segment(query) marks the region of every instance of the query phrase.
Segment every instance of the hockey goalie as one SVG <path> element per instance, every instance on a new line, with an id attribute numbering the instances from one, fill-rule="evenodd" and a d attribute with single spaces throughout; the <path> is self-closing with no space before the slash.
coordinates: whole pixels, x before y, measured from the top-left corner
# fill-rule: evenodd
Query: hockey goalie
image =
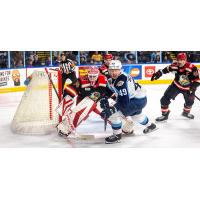
<path id="1" fill-rule="evenodd" d="M 106 78 L 104 75 L 100 74 L 98 69 L 96 66 L 92 66 L 88 71 L 88 75 L 84 77 L 80 77 L 77 82 L 76 85 L 76 90 L 70 86 L 66 86 L 65 90 L 68 95 L 67 95 L 59 105 L 56 111 L 62 116 L 62 121 L 57 127 L 59 135 L 63 136 L 67 136 L 71 133 L 75 131 L 76 128 L 80 125 L 82 121 L 86 120 L 89 116 L 91 112 L 96 112 L 94 113 L 100 114 L 101 112 L 102 111 L 98 102 L 99 100 L 102 96 L 106 96 L 110 97 L 113 94 L 108 87 Z"/>

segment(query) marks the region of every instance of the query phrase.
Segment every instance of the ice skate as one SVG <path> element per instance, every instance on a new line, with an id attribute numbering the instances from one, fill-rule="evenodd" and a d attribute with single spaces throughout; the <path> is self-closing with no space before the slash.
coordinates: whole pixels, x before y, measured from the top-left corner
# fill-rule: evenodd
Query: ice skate
<path id="1" fill-rule="evenodd" d="M 194 119 L 194 115 L 184 111 L 182 112 L 182 116 L 183 116 L 189 119 Z"/>
<path id="2" fill-rule="evenodd" d="M 155 119 L 157 122 L 166 121 L 168 118 L 170 111 L 166 112 L 168 113 L 163 113 L 162 116 Z"/>
<path id="3" fill-rule="evenodd" d="M 71 133 L 72 132 L 65 133 L 60 130 L 59 129 L 58 134 L 59 136 L 64 137 L 68 137 Z"/>
<path id="4" fill-rule="evenodd" d="M 151 125 L 147 127 L 143 130 L 143 133 L 146 134 L 151 132 L 157 129 L 156 125 L 153 123 L 151 123 Z"/>
<path id="5" fill-rule="evenodd" d="M 59 123 L 61 124 L 58 124 L 56 128 L 57 128 L 58 135 L 62 137 L 67 137 L 72 133 L 69 131 L 67 131 L 66 126 L 63 125 L 63 123 Z"/>
<path id="6" fill-rule="evenodd" d="M 114 134 L 110 136 L 105 138 L 105 142 L 106 144 L 119 143 L 121 139 L 121 134 Z"/>

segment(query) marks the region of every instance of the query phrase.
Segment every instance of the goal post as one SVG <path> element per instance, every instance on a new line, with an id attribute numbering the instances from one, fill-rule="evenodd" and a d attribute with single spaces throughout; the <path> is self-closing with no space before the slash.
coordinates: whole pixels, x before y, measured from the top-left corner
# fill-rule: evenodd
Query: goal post
<path id="1" fill-rule="evenodd" d="M 37 71 L 35 70 L 32 75 L 32 78 L 23 95 L 20 103 L 17 109 L 12 122 L 11 127 L 12 131 L 16 133 L 25 134 L 47 134 L 56 131 L 56 125 L 61 121 L 61 117 L 57 114 L 55 110 L 60 102 L 62 96 L 62 92 L 61 75 L 59 70 L 50 70 L 46 71 L 44 70 Z M 57 95 L 56 93 L 57 90 Z"/>

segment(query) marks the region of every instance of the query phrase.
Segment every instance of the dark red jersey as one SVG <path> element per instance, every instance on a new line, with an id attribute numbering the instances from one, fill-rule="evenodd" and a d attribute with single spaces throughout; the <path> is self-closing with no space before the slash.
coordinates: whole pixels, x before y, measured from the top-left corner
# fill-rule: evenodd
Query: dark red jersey
<path id="1" fill-rule="evenodd" d="M 196 85 L 198 86 L 200 83 L 200 79 L 198 70 L 196 66 L 189 62 L 185 62 L 187 63 L 182 67 L 179 66 L 178 62 L 175 62 L 163 69 L 162 72 L 165 74 L 170 72 L 174 72 L 175 74 L 174 84 L 180 89 L 183 90 L 189 90 L 191 85 L 197 84 Z"/>

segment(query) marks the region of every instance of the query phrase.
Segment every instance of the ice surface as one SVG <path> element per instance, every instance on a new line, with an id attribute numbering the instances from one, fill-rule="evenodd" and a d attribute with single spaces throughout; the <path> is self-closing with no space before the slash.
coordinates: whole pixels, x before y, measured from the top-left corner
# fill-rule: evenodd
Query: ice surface
<path id="1" fill-rule="evenodd" d="M 181 116 L 184 102 L 181 93 L 170 105 L 171 113 L 167 122 L 156 123 L 159 129 L 149 134 L 145 135 L 142 133 L 143 127 L 141 125 L 135 124 L 135 136 L 125 136 L 122 138 L 121 143 L 111 144 L 104 144 L 104 137 L 112 133 L 110 126 L 108 125 L 106 134 L 104 131 L 104 123 L 97 114 L 92 114 L 88 120 L 83 122 L 77 130 L 77 134 L 92 134 L 97 138 L 84 140 L 76 139 L 64 139 L 58 136 L 56 132 L 48 135 L 23 135 L 15 134 L 11 131 L 10 126 L 13 117 L 22 96 L 23 92 L 18 92 L 14 93 L 0 94 L 0 147 L 58 147 L 89 147 L 98 148 L 133 147 L 200 147 L 200 102 L 196 99 L 193 107 L 191 113 L 195 115 L 195 119 L 193 120 L 187 119 Z M 148 103 L 144 110 L 144 112 L 152 122 L 157 117 L 161 115 L 160 110 L 160 99 L 168 85 L 145 85 L 144 87 L 147 89 Z M 200 88 L 195 95 L 200 96 Z"/>

